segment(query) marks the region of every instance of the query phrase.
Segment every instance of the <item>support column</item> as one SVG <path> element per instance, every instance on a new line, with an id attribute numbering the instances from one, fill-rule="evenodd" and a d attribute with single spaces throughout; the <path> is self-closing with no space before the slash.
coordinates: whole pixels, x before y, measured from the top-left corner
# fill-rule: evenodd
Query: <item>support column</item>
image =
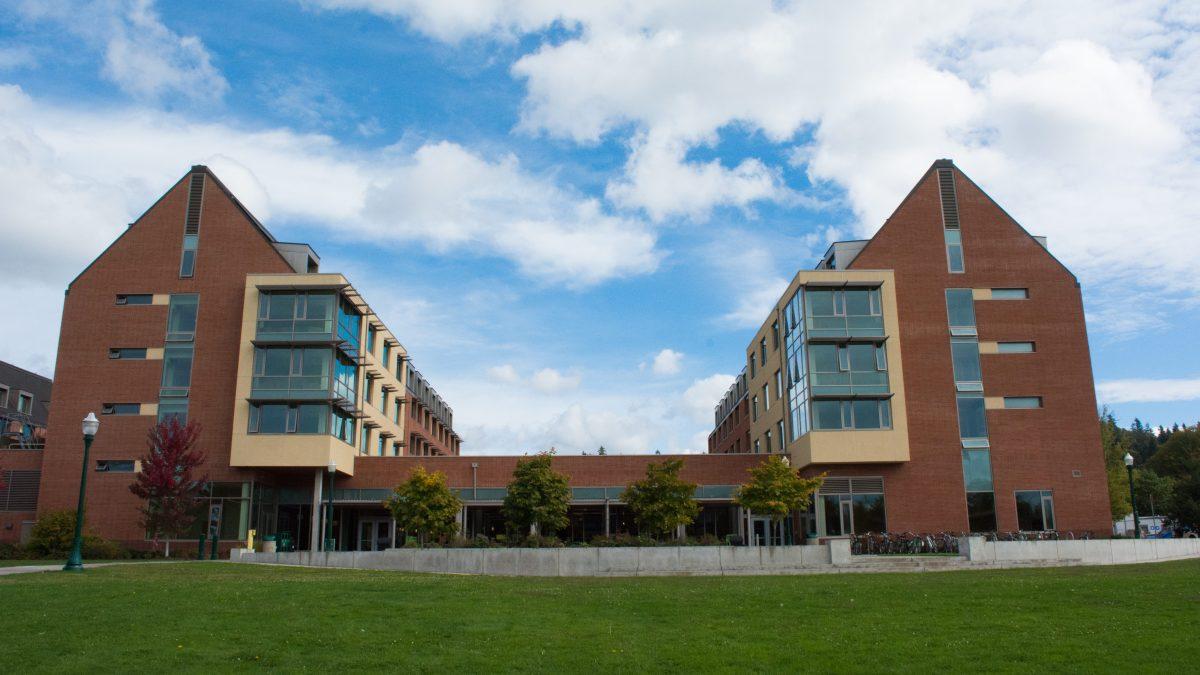
<path id="1" fill-rule="evenodd" d="M 604 506 L 604 535 L 606 538 L 610 537 L 610 500 L 605 497 Z"/>
<path id="2" fill-rule="evenodd" d="M 315 554 L 321 550 L 321 541 L 323 537 L 323 515 L 325 506 L 322 502 L 324 481 L 324 469 L 319 468 L 314 471 L 314 481 L 312 507 L 312 514 L 310 526 L 310 551 Z"/>
<path id="3" fill-rule="evenodd" d="M 390 518 L 390 524 L 391 544 L 392 548 L 397 548 L 400 546 L 396 540 L 397 528 L 396 522 L 394 518 Z"/>

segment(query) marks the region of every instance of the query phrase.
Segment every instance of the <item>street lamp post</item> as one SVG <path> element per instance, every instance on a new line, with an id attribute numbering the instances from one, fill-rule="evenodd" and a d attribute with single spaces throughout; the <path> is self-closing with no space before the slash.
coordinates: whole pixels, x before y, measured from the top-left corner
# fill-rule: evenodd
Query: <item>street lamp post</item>
<path id="1" fill-rule="evenodd" d="M 1132 455 L 1127 452 L 1124 457 L 1124 461 L 1127 468 L 1129 482 L 1131 503 L 1134 528 L 1134 538 L 1140 538 L 1140 526 L 1135 498 L 1133 474 L 1133 469 L 1134 459 Z"/>
<path id="2" fill-rule="evenodd" d="M 334 482 L 336 470 L 336 462 L 330 461 L 327 466 L 329 477 L 329 488 L 327 502 L 326 529 L 325 550 L 327 552 L 336 547 L 333 537 L 333 519 L 334 515 L 333 504 L 333 498 Z"/>
<path id="3" fill-rule="evenodd" d="M 79 572 L 83 571 L 82 550 L 82 532 L 84 516 L 89 455 L 90 447 L 98 430 L 100 424 L 93 411 L 89 413 L 82 423 L 84 447 L 81 477 L 72 548 L 67 562 L 63 570 Z"/>

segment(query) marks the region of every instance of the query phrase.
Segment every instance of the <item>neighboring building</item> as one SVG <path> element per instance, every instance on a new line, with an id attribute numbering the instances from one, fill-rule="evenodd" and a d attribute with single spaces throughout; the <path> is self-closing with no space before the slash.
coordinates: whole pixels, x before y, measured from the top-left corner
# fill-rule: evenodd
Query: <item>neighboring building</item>
<path id="1" fill-rule="evenodd" d="M 715 422 L 714 431 L 708 436 L 708 452 L 725 454 L 750 452 L 750 403 L 747 395 L 746 372 L 744 369 L 737 377 L 714 411 Z"/>
<path id="2" fill-rule="evenodd" d="M 44 444 L 49 411 L 52 383 L 50 379 L 0 360 L 0 448 L 25 449 L 40 449 Z"/>
<path id="3" fill-rule="evenodd" d="M 34 523 L 41 479 L 42 451 L 45 441 L 51 394 L 52 380 L 5 362 L 0 361 L 0 541 L 23 541 L 27 539 Z"/>
<path id="4" fill-rule="evenodd" d="M 1111 531 L 1080 290 L 1073 276 L 947 160 L 938 161 L 871 241 L 836 243 L 815 271 L 799 272 L 751 342 L 745 369 L 717 407 L 708 454 L 685 456 L 682 477 L 696 483 L 703 511 L 688 533 L 775 543 L 855 532 L 1057 529 Z M 102 415 L 88 468 L 88 529 L 130 545 L 150 545 L 138 523 L 138 500 L 128 491 L 151 424 L 173 415 L 200 423 L 211 510 L 217 510 L 225 549 L 249 533 L 286 535 L 301 548 L 321 547 L 323 503 L 332 463 L 335 471 L 333 533 L 340 550 L 374 550 L 400 541 L 381 502 L 417 465 L 442 472 L 467 503 L 460 517 L 464 533 L 494 535 L 505 529 L 500 507 L 518 457 L 463 457 L 451 409 L 417 370 L 398 339 L 344 275 L 319 271 L 319 257 L 307 245 L 277 242 L 205 167 L 195 167 L 70 284 L 64 308 L 46 450 L 0 453 L 0 465 L 40 471 L 37 512 L 75 507 L 81 460 L 80 421 L 90 410 Z M 623 489 L 663 455 L 555 457 L 554 466 L 568 475 L 573 497 L 566 537 L 577 540 L 636 529 L 619 498 Z M 733 492 L 765 455 L 783 452 L 808 475 L 827 475 L 813 509 L 786 522 L 780 539 L 768 539 L 769 521 L 732 505 Z M 15 540 L 34 514 L 13 511 L 0 540 Z"/>
<path id="5" fill-rule="evenodd" d="M 936 161 L 871 240 L 834 243 L 814 271 L 799 271 L 746 349 L 746 396 L 749 400 L 751 452 L 786 452 L 805 475 L 827 475 L 818 500 L 799 526 L 820 536 L 878 531 L 1109 530 L 1109 510 L 1087 336 L 1079 282 L 1046 248 L 1044 239 L 1031 236 L 949 160 Z M 721 448 L 722 415 L 731 397 L 720 402 L 710 448 Z"/>

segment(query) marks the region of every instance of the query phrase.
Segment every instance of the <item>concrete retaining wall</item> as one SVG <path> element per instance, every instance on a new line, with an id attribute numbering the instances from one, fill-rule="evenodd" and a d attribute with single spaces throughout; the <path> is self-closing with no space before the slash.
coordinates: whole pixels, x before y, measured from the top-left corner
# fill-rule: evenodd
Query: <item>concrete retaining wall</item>
<path id="1" fill-rule="evenodd" d="M 1160 561 L 1200 557 L 1200 539 L 1137 539 L 1033 541 L 1026 542 L 986 541 L 981 537 L 967 537 L 960 539 L 960 549 L 968 561 L 981 563 L 1060 562 L 1066 564 L 1105 565 Z"/>
<path id="2" fill-rule="evenodd" d="M 829 545 L 762 547 L 705 546 L 683 547 L 608 547 L 533 549 L 511 548 L 476 549 L 392 549 L 380 552 L 282 553 L 257 553 L 243 549 L 235 550 L 231 556 L 233 561 L 327 567 L 506 576 L 632 576 L 752 574 L 791 574 L 833 568 Z M 844 548 L 848 557 L 848 542 L 834 542 Z"/>
<path id="3" fill-rule="evenodd" d="M 834 540 L 822 545 L 763 547 L 704 546 L 688 547 L 606 547 L 539 549 L 504 548 L 482 549 L 392 549 L 380 552 L 284 553 L 260 553 L 238 548 L 231 553 L 232 561 L 326 567 L 435 573 L 510 576 L 577 576 L 746 575 L 881 571 L 915 571 L 903 562 L 923 561 L 920 568 L 955 569 L 1010 567 L 1026 565 L 1109 565 L 1200 557 L 1200 539 L 1158 540 L 1095 540 L 1011 542 L 989 542 L 980 537 L 960 538 L 961 557 L 851 556 L 849 540 Z"/>

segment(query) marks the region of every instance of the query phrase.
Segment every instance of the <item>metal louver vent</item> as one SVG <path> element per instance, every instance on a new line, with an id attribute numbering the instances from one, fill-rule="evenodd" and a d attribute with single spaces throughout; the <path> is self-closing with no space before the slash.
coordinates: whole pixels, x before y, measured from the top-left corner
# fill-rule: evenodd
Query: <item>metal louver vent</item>
<path id="1" fill-rule="evenodd" d="M 851 479 L 851 492 L 855 494 L 875 494 L 883 492 L 883 479 L 880 477 L 870 477 L 868 478 L 855 478 Z"/>
<path id="2" fill-rule="evenodd" d="M 850 492 L 850 478 L 834 478 L 826 477 L 823 481 L 819 491 L 820 494 L 845 494 Z"/>
<path id="3" fill-rule="evenodd" d="M 959 229 L 959 217 L 953 173 L 951 169 L 938 169 L 938 175 L 944 228 L 950 229 Z"/>
<path id="4" fill-rule="evenodd" d="M 204 186 L 204 177 L 203 173 L 194 173 L 191 177 L 185 224 L 185 235 L 197 235 L 199 230 Z"/>
<path id="5" fill-rule="evenodd" d="M 819 494 L 824 495 L 847 494 L 878 494 L 883 493 L 883 479 L 879 477 L 858 477 L 852 478 L 826 477 L 819 490 Z"/>
<path id="6" fill-rule="evenodd" d="M 35 511 L 37 507 L 40 481 L 40 471 L 14 471 L 4 471 L 3 487 L 0 487 L 0 511 Z"/>

